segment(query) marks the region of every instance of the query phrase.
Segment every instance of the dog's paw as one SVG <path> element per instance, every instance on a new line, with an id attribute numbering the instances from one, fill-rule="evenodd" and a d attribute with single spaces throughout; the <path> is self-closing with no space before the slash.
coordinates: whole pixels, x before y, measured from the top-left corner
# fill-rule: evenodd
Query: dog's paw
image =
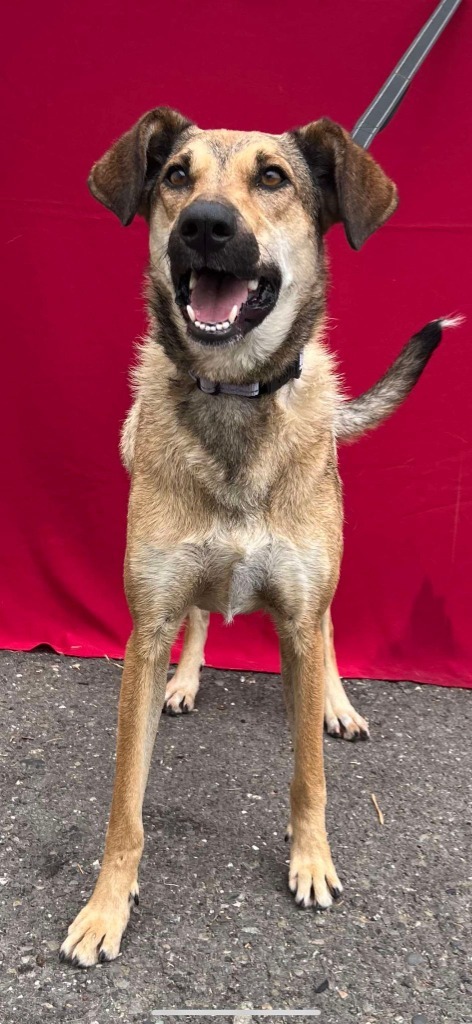
<path id="1" fill-rule="evenodd" d="M 328 733 L 332 736 L 350 741 L 365 740 L 370 739 L 369 725 L 367 721 L 360 715 L 356 711 L 350 703 L 345 694 L 344 699 L 336 702 L 327 699 L 325 707 L 325 726 Z"/>
<path id="2" fill-rule="evenodd" d="M 163 711 L 172 716 L 189 713 L 194 710 L 195 699 L 199 686 L 199 681 L 179 676 L 178 670 L 167 684 Z"/>
<path id="3" fill-rule="evenodd" d="M 59 955 L 60 960 L 82 968 L 113 960 L 119 955 L 122 936 L 128 923 L 132 903 L 139 904 L 139 886 L 135 882 L 127 900 L 117 904 L 116 899 L 106 899 L 94 896 L 79 913 L 68 929 L 68 934 L 61 947 Z"/>
<path id="4" fill-rule="evenodd" d="M 330 907 L 334 899 L 338 899 L 342 892 L 342 886 L 334 867 L 328 847 L 323 850 L 313 849 L 309 856 L 292 849 L 289 872 L 289 887 L 295 898 L 297 905 L 304 908 L 313 907 L 319 910 L 324 910 Z"/>

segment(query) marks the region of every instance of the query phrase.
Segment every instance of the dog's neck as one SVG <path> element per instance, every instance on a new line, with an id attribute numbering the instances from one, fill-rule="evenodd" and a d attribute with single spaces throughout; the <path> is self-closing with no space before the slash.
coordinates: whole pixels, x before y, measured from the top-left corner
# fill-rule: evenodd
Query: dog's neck
<path id="1" fill-rule="evenodd" d="M 222 381 L 213 381 L 207 378 L 199 376 L 189 369 L 189 375 L 200 391 L 210 396 L 225 395 L 252 400 L 273 394 L 291 381 L 300 377 L 303 364 L 303 353 L 300 352 L 294 362 L 290 364 L 282 374 L 264 383 L 257 381 L 247 384 L 226 383 Z"/>
<path id="2" fill-rule="evenodd" d="M 287 438 L 282 426 L 281 409 L 289 402 L 301 368 L 298 361 L 300 354 L 318 336 L 323 313 L 323 301 L 314 300 L 296 316 L 288 334 L 276 352 L 247 379 L 238 382 L 242 385 L 278 383 L 286 374 L 287 379 L 277 388 L 255 401 L 243 395 L 206 393 L 197 385 L 189 351 L 182 343 L 176 321 L 172 303 L 165 291 L 155 287 L 151 280 L 149 292 L 151 323 L 150 342 L 162 349 L 176 370 L 167 371 L 169 394 L 173 401 L 174 413 L 184 429 L 187 437 L 192 437 L 211 457 L 215 465 L 222 470 L 227 487 L 233 485 L 239 490 L 248 476 L 249 469 L 259 463 L 270 440 L 283 429 L 286 447 Z M 332 389 L 324 370 L 327 354 L 323 351 L 321 378 L 319 382 L 320 398 L 320 414 L 315 416 L 308 428 L 308 434 L 318 435 L 320 431 L 330 433 L 330 424 L 325 416 L 323 392 L 331 393 Z M 300 383 L 319 373 L 309 364 L 307 374 L 303 373 Z M 266 468 L 261 471 L 264 478 L 271 475 Z M 300 442 L 295 437 L 292 442 L 296 445 Z M 326 405 L 331 407 L 331 398 Z"/>

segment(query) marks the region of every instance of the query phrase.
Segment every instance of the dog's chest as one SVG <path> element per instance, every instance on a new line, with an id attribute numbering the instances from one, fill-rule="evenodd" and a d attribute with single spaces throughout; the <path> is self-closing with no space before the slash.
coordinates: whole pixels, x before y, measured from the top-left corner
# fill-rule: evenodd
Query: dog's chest
<path id="1" fill-rule="evenodd" d="M 331 559 L 324 535 L 315 529 L 302 545 L 278 532 L 270 532 L 265 525 L 255 524 L 235 529 L 224 528 L 220 525 L 202 536 L 190 536 L 174 545 L 161 546 L 156 540 L 138 542 L 128 554 L 127 576 L 128 598 L 136 601 L 139 614 L 149 613 L 153 618 L 177 620 L 192 606 L 220 613 L 230 622 L 236 615 L 263 609 L 283 618 L 303 618 L 308 606 L 318 603 L 330 578 Z"/>
<path id="2" fill-rule="evenodd" d="M 324 575 L 324 561 L 319 544 L 313 542 L 303 552 L 287 539 L 260 531 L 256 535 L 230 534 L 217 536 L 206 542 L 200 553 L 203 564 L 202 582 L 195 602 L 201 607 L 210 611 L 218 611 L 229 621 L 237 615 L 247 613 L 260 608 L 266 608 L 284 615 L 297 616 L 302 614 L 307 601 Z"/>

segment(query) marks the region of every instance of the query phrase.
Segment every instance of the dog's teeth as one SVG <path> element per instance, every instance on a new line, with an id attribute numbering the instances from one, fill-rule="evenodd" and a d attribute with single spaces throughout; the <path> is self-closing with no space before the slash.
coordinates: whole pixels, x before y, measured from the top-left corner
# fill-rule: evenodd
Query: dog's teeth
<path id="1" fill-rule="evenodd" d="M 190 277 L 189 283 L 189 287 L 190 291 L 194 288 L 197 282 L 198 278 L 196 272 L 192 270 Z"/>
<path id="2" fill-rule="evenodd" d="M 230 327 L 230 322 L 228 321 L 226 321 L 221 324 L 222 328 L 226 330 L 227 329 Z"/>
<path id="3" fill-rule="evenodd" d="M 217 326 L 215 325 L 211 325 L 210 328 L 211 331 L 214 332 L 217 330 Z"/>
<path id="4" fill-rule="evenodd" d="M 196 323 L 196 319 L 195 314 L 191 305 L 189 303 L 186 308 L 188 316 L 193 323 Z"/>
<path id="5" fill-rule="evenodd" d="M 255 279 L 248 282 L 248 291 L 253 292 L 257 290 L 259 283 L 258 279 Z"/>
<path id="6" fill-rule="evenodd" d="M 238 305 L 235 304 L 232 309 L 230 313 L 228 318 L 229 322 L 229 324 L 233 324 L 238 314 Z"/>
<path id="7" fill-rule="evenodd" d="M 223 323 L 218 323 L 216 326 L 216 330 L 219 331 L 223 330 Z"/>
<path id="8" fill-rule="evenodd" d="M 196 320 L 195 319 L 194 323 L 197 328 L 201 329 L 203 325 L 202 325 L 200 321 Z"/>
<path id="9" fill-rule="evenodd" d="M 207 332 L 211 332 L 211 325 L 207 325 L 209 324 L 205 325 L 205 329 Z"/>

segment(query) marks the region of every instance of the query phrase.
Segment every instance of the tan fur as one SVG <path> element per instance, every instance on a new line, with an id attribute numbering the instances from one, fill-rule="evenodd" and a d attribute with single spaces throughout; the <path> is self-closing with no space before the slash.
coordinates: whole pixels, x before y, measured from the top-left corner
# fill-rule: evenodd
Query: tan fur
<path id="1" fill-rule="evenodd" d="M 143 845 L 142 804 L 154 737 L 165 698 L 167 668 L 172 642 L 188 614 L 193 625 L 176 679 L 191 667 L 195 682 L 196 658 L 201 659 L 207 612 L 218 611 L 228 619 L 261 607 L 273 615 L 280 637 L 283 679 L 294 744 L 294 773 L 291 791 L 292 837 L 289 884 L 299 904 L 327 907 L 342 889 L 332 861 L 325 829 L 326 790 L 323 765 L 323 719 L 327 701 L 334 702 L 332 679 L 334 653 L 325 626 L 339 574 L 342 545 L 342 509 L 335 440 L 335 419 L 340 400 L 332 360 L 322 340 L 325 278 L 322 233 L 333 220 L 341 219 L 352 244 L 356 247 L 390 214 L 395 201 L 394 185 L 339 127 L 325 121 L 296 135 L 266 136 L 259 133 L 202 132 L 174 113 L 159 108 L 144 117 L 92 170 L 91 190 L 127 224 L 138 210 L 147 217 L 150 229 L 150 334 L 141 351 L 134 406 L 123 430 L 122 453 L 131 475 L 124 584 L 134 627 L 126 653 L 120 701 L 115 784 L 103 862 L 95 893 L 70 928 L 61 955 L 83 965 L 117 956 L 132 897 L 137 895 L 137 873 Z M 166 250 L 181 209 L 201 196 L 231 203 L 237 209 L 246 233 L 257 239 L 262 263 L 269 257 L 280 270 L 281 285 L 276 306 L 263 321 L 233 344 L 209 347 L 194 339 L 177 304 Z M 302 346 L 305 358 L 302 376 L 256 402 L 199 393 L 187 371 L 227 382 L 269 381 L 282 373 Z M 261 161 L 285 167 L 291 180 L 274 195 L 259 188 L 255 175 Z M 190 168 L 189 186 L 179 192 L 170 190 L 165 173 L 170 164 L 185 160 Z M 319 161 L 333 177 L 331 187 L 316 178 Z M 155 319 L 153 310 L 164 309 L 166 318 Z M 326 677 L 331 688 L 325 698 Z"/>

